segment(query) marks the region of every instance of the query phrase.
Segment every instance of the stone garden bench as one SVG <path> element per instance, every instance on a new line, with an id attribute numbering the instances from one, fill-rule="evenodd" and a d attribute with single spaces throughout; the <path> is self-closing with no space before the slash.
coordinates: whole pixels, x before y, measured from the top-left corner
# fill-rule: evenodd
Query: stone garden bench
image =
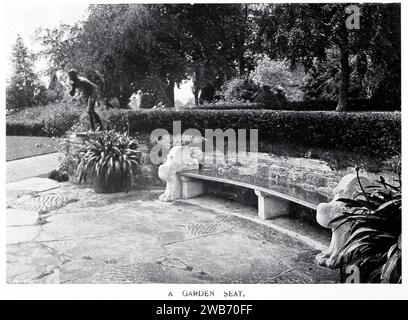
<path id="1" fill-rule="evenodd" d="M 268 219 L 289 213 L 289 203 L 291 202 L 316 210 L 319 203 L 330 201 L 330 198 L 315 191 L 306 190 L 299 186 L 289 184 L 262 177 L 227 174 L 218 173 L 216 169 L 212 167 L 205 167 L 201 169 L 181 171 L 176 174 L 180 177 L 181 185 L 181 199 L 187 199 L 198 196 L 205 193 L 206 183 L 208 181 L 233 185 L 254 190 L 255 193 L 258 198 L 258 216 L 262 219 Z"/>
<path id="2" fill-rule="evenodd" d="M 282 176 L 271 175 L 271 171 L 274 171 L 274 161 L 260 159 L 248 169 L 239 165 L 207 165 L 199 166 L 198 160 L 191 156 L 188 147 L 173 147 L 167 158 L 167 162 L 159 168 L 159 176 L 162 180 L 167 181 L 167 188 L 165 193 L 161 197 L 161 201 L 172 201 L 178 199 L 187 199 L 204 194 L 206 189 L 207 182 L 213 182 L 233 185 L 246 188 L 253 189 L 258 199 L 258 214 L 261 219 L 268 219 L 289 213 L 289 204 L 292 202 L 315 210 L 319 203 L 331 201 L 332 195 L 324 190 L 318 188 L 314 188 L 303 182 L 309 178 L 304 174 L 300 177 L 292 177 L 291 180 L 286 177 L 287 172 L 281 172 Z M 286 170 L 291 171 L 295 171 L 289 166 Z M 281 168 L 277 168 L 275 171 L 283 170 Z M 337 185 L 337 181 L 332 185 Z"/>
<path id="3" fill-rule="evenodd" d="M 361 192 L 360 182 L 363 186 L 372 185 L 375 178 L 370 174 L 361 177 L 359 184 L 355 172 L 348 171 L 340 172 L 333 170 L 326 164 L 318 160 L 295 158 L 291 159 L 275 157 L 260 154 L 256 165 L 247 168 L 229 164 L 209 166 L 201 166 L 198 159 L 189 147 L 177 146 L 171 149 L 164 164 L 159 167 L 158 173 L 160 178 L 167 183 L 165 192 L 160 196 L 160 201 L 171 201 L 195 197 L 205 193 L 207 182 L 229 184 L 252 189 L 258 197 L 258 214 L 261 219 L 268 219 L 289 213 L 289 206 L 291 202 L 316 210 L 316 222 L 324 227 L 332 230 L 331 242 L 328 248 L 315 257 L 319 264 L 327 267 L 334 268 L 338 266 L 337 255 L 344 243 L 349 224 L 338 225 L 330 223 L 344 211 L 344 203 L 336 200 L 340 198 L 356 198 Z"/>

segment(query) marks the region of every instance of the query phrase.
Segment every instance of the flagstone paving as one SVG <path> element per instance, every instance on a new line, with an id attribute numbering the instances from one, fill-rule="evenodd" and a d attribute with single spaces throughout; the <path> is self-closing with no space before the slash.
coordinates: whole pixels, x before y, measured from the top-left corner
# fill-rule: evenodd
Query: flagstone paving
<path id="1" fill-rule="evenodd" d="M 13 197 L 8 197 L 7 208 L 7 283 L 330 283 L 339 281 L 339 271 L 320 267 L 314 263 L 314 257 L 319 251 L 302 242 L 265 226 L 231 215 L 228 210 L 229 202 L 225 201 L 224 211 L 219 205 L 209 210 L 212 198 L 198 198 L 192 203 L 185 201 L 164 203 L 157 200 L 162 190 L 144 190 L 113 194 L 95 194 L 91 188 L 78 186 L 68 182 L 59 184 L 56 188 L 40 192 L 14 189 Z M 254 209 L 234 204 L 234 211 L 249 215 Z"/>

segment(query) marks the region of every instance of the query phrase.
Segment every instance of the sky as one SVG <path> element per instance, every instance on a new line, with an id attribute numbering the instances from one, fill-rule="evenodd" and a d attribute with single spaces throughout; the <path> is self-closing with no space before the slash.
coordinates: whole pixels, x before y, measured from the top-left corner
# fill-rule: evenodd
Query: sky
<path id="1" fill-rule="evenodd" d="M 59 25 L 61 23 L 73 24 L 78 21 L 86 17 L 88 4 L 79 3 L 73 4 L 66 4 L 22 3 L 7 3 L 3 7 L 7 13 L 4 15 L 6 28 L 5 36 L 5 42 L 6 52 L 9 57 L 12 47 L 16 40 L 17 34 L 21 35 L 26 45 L 32 50 L 36 49 L 33 37 L 35 30 L 41 27 L 45 28 Z"/>
<path id="2" fill-rule="evenodd" d="M 7 59 L 10 59 L 11 50 L 18 34 L 23 38 L 25 44 L 30 50 L 35 51 L 39 48 L 35 42 L 33 36 L 35 30 L 41 27 L 44 28 L 56 26 L 62 23 L 68 24 L 72 24 L 86 18 L 88 5 L 87 3 L 45 3 L 16 2 L 4 4 L 5 14 L 3 14 L 5 20 L 4 22 L 6 27 L 5 34 L 5 47 Z M 191 83 L 187 82 L 181 85 L 180 89 L 175 88 L 175 99 L 184 103 L 193 97 L 191 90 Z M 6 62 L 6 79 L 11 75 L 12 69 L 10 64 Z M 44 69 L 44 60 L 35 65 L 37 71 Z"/>
<path id="3" fill-rule="evenodd" d="M 8 79 L 12 73 L 12 67 L 10 63 L 12 49 L 18 34 L 22 37 L 25 44 L 32 52 L 37 52 L 40 48 L 39 44 L 34 39 L 34 32 L 39 28 L 48 28 L 56 26 L 62 23 L 71 24 L 86 18 L 87 12 L 88 4 L 84 3 L 65 4 L 63 3 L 32 3 L 35 1 L 22 3 L 20 2 L 8 3 L 4 5 L 5 12 L 4 16 L 6 29 L 4 43 L 7 62 L 5 68 L 5 75 Z M 46 69 L 46 59 L 39 59 L 34 65 L 36 73 Z M 40 75 L 40 79 L 46 84 L 50 80 L 46 77 Z"/>

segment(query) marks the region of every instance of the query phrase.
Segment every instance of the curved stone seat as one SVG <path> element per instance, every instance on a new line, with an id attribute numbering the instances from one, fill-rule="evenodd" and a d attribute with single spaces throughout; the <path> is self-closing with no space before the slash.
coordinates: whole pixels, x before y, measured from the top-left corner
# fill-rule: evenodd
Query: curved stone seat
<path id="1" fill-rule="evenodd" d="M 209 168 L 203 168 L 205 169 L 187 170 L 176 173 L 181 179 L 181 198 L 186 199 L 194 197 L 204 193 L 204 181 L 216 182 L 234 185 L 246 188 L 252 189 L 258 197 L 258 213 L 260 218 L 267 219 L 288 213 L 289 202 L 293 202 L 298 204 L 315 210 L 319 203 L 330 201 L 328 197 L 315 191 L 307 190 L 292 184 L 277 183 L 270 179 L 254 176 L 220 174 Z"/>

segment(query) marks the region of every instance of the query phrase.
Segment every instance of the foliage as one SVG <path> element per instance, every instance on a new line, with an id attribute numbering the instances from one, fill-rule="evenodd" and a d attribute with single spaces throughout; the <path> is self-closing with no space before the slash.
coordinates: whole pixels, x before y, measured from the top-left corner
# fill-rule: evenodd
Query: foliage
<path id="1" fill-rule="evenodd" d="M 311 99 L 325 99 L 329 100 L 334 99 L 338 99 L 338 87 L 340 79 L 340 67 L 337 62 L 339 58 L 338 50 L 332 49 L 328 49 L 326 55 L 326 59 L 319 60 L 317 59 L 313 61 L 305 78 L 304 89 L 306 98 Z"/>
<path id="2" fill-rule="evenodd" d="M 123 179 L 127 189 L 134 184 L 135 175 L 139 170 L 141 162 L 141 153 L 137 150 L 138 146 L 137 141 L 124 134 L 119 133 L 113 130 L 108 131 L 97 131 L 88 133 L 89 140 L 81 147 L 79 154 L 80 161 L 78 167 L 78 171 L 80 174 L 79 182 L 85 182 L 90 178 L 95 176 L 99 177 L 103 177 L 107 185 L 119 178 Z"/>
<path id="3" fill-rule="evenodd" d="M 317 59 L 313 61 L 305 80 L 304 90 L 307 98 L 328 99 L 339 99 L 338 87 L 341 80 L 341 69 L 337 62 L 340 58 L 340 51 L 334 47 L 326 50 L 326 59 L 322 60 Z M 378 88 L 379 83 L 383 77 L 384 70 L 380 67 L 374 65 L 372 59 L 364 54 L 360 53 L 359 54 L 351 55 L 349 61 L 351 71 L 350 75 L 348 93 L 348 97 L 353 98 L 371 98 L 373 94 Z M 394 102 L 393 106 L 396 107 Z"/>
<path id="4" fill-rule="evenodd" d="M 70 138 L 71 135 L 81 131 L 83 131 L 78 128 L 82 128 L 81 127 L 80 123 L 75 123 L 71 128 L 71 129 L 66 132 L 64 137 L 60 140 L 59 149 L 59 164 L 58 173 L 65 174 L 69 177 L 73 177 L 75 176 L 80 159 L 79 158 L 79 150 L 78 146 L 75 146 L 71 143 Z"/>
<path id="5" fill-rule="evenodd" d="M 340 224 L 337 228 L 347 223 L 351 225 L 347 234 L 344 246 L 339 253 L 337 259 L 347 265 L 353 265 L 358 267 L 360 271 L 361 282 L 368 282 L 401 283 L 401 181 L 397 181 L 398 185 L 393 185 L 386 182 L 382 176 L 378 182 L 380 184 L 362 188 L 357 169 L 357 174 L 361 188 L 361 192 L 353 199 L 342 198 L 337 200 L 346 203 L 346 209 L 342 215 L 332 221 Z"/>
<path id="6" fill-rule="evenodd" d="M 6 91 L 6 108 L 15 110 L 17 109 L 21 109 L 34 106 L 35 101 L 35 96 L 36 90 L 39 84 L 38 82 L 38 78 L 34 71 L 34 56 L 30 53 L 25 45 L 21 36 L 17 36 L 16 42 L 13 47 L 12 54 L 13 73 L 7 84 Z"/>
<path id="7" fill-rule="evenodd" d="M 55 180 L 59 182 L 64 182 L 69 180 L 69 177 L 67 173 L 63 171 L 57 170 L 53 170 L 48 174 L 48 178 L 51 179 Z"/>
<path id="8" fill-rule="evenodd" d="M 263 104 L 259 103 L 249 102 L 232 102 L 221 100 L 213 103 L 209 103 L 198 105 L 200 106 L 195 107 L 195 109 L 216 110 L 227 110 L 234 109 L 238 110 L 259 109 L 267 109 L 268 107 Z"/>
<path id="9" fill-rule="evenodd" d="M 232 78 L 232 79 L 224 83 L 219 93 L 225 101 L 229 103 L 250 102 L 254 101 L 257 93 L 261 89 L 254 82 L 245 78 Z"/>
<path id="10" fill-rule="evenodd" d="M 235 109 L 239 110 L 252 109 L 286 110 L 301 111 L 335 111 L 337 104 L 337 100 L 311 99 L 302 101 L 281 101 L 274 100 L 267 102 L 233 102 L 221 100 L 216 102 L 199 105 L 197 108 L 202 109 L 225 110 Z M 380 104 L 370 99 L 348 99 L 348 104 L 350 111 L 388 111 L 384 107 L 392 109 L 388 106 L 384 106 L 384 104 Z"/>
<path id="11" fill-rule="evenodd" d="M 350 85 L 348 91 L 349 98 L 369 98 L 374 101 L 377 106 L 376 110 L 400 110 L 401 105 L 398 98 L 400 94 L 398 91 L 399 82 L 393 82 L 397 85 L 390 89 L 390 79 L 386 80 L 389 75 L 384 65 L 375 63 L 372 58 L 359 54 L 361 55 L 352 55 L 350 62 L 351 71 L 350 76 Z M 339 51 L 334 49 L 327 50 L 327 55 L 325 60 L 314 60 L 306 76 L 303 90 L 307 99 L 330 99 L 328 100 L 338 99 L 338 87 L 340 79 L 341 71 L 336 61 L 339 59 Z M 348 103 L 348 110 L 355 110 L 352 105 Z M 383 97 L 388 97 L 388 102 L 384 101 Z M 388 90 L 387 94 L 382 91 Z"/>
<path id="12" fill-rule="evenodd" d="M 177 17 L 178 27 L 185 36 L 183 45 L 188 59 L 188 72 L 193 81 L 193 91 L 195 98 L 195 104 L 198 105 L 198 93 L 209 85 L 216 90 L 220 89 L 221 84 L 226 80 L 236 75 L 243 76 L 252 68 L 253 60 L 251 52 L 253 30 L 255 26 L 254 20 L 255 10 L 253 6 L 246 4 L 198 4 L 192 5 L 184 4 L 171 7 L 171 13 Z M 211 101 L 211 97 L 207 97 L 205 101 Z"/>
<path id="13" fill-rule="evenodd" d="M 267 55 L 262 55 L 256 59 L 255 66 L 248 76 L 244 77 L 233 78 L 225 82 L 221 88 L 220 94 L 226 102 L 253 102 L 257 99 L 257 102 L 265 105 L 270 109 L 288 109 L 286 98 L 290 101 L 299 101 L 303 99 L 302 85 L 305 74 L 301 65 L 292 68 L 288 63 L 282 60 L 271 60 Z"/>
<path id="14" fill-rule="evenodd" d="M 88 116 L 82 106 L 75 102 L 69 102 L 63 101 L 46 106 L 40 106 L 22 110 L 6 116 L 6 135 L 55 136 L 61 136 L 68 132 L 73 125 L 80 123 L 82 129 L 79 131 L 88 131 Z M 200 110 L 241 110 L 247 113 L 251 110 L 269 109 L 274 110 L 278 109 L 277 105 L 265 105 L 261 103 L 247 103 L 239 102 L 235 103 L 221 101 L 214 103 L 201 105 L 189 111 Z M 129 114 L 117 108 L 106 110 L 102 109 L 97 111 L 103 121 L 104 127 L 119 130 L 123 132 L 128 132 Z M 316 111 L 335 110 L 337 103 L 335 100 L 307 100 L 299 102 L 295 101 L 280 106 L 281 110 L 312 111 Z M 349 100 L 350 109 L 363 111 L 380 109 L 383 105 L 375 105 L 373 101 L 364 99 Z M 249 127 L 244 122 L 242 128 Z M 394 143 L 390 141 L 390 146 Z M 397 119 L 400 116 L 396 114 Z"/>
<path id="15" fill-rule="evenodd" d="M 185 57 L 183 53 L 176 25 L 173 21 L 174 17 L 166 13 L 168 6 L 164 5 L 152 5 L 124 4 L 122 5 L 90 5 L 88 18 L 84 22 L 73 26 L 62 25 L 53 29 L 47 29 L 39 31 L 39 38 L 47 49 L 42 52 L 44 56 L 51 57 L 52 62 L 50 72 L 59 69 L 75 68 L 99 85 L 102 96 L 108 100 L 116 97 L 125 107 L 131 94 L 140 88 L 146 91 L 157 91 L 161 93 L 171 86 L 185 78 Z M 151 84 L 153 78 L 155 83 Z M 170 93 L 166 92 L 165 97 Z"/>
<path id="16" fill-rule="evenodd" d="M 44 106 L 50 104 L 60 101 L 63 99 L 68 97 L 68 90 L 64 86 L 58 79 L 57 75 L 53 73 L 50 83 L 47 89 L 44 85 L 40 85 L 37 89 L 37 92 L 35 98 L 35 104 Z"/>
<path id="17" fill-rule="evenodd" d="M 263 54 L 257 61 L 254 69 L 249 76 L 252 81 L 259 86 L 268 86 L 274 90 L 281 89 L 286 97 L 291 101 L 297 100 L 302 100 L 303 96 L 303 93 L 301 89 L 305 75 L 302 66 L 292 67 L 286 62 L 281 60 L 272 60 Z"/>
<path id="18" fill-rule="evenodd" d="M 154 104 L 161 102 L 169 107 L 174 105 L 173 85 L 178 85 L 185 79 L 192 79 L 196 106 L 201 101 L 213 101 L 215 92 L 229 79 L 247 77 L 252 73 L 256 83 L 263 85 L 268 82 L 278 83 L 285 89 L 288 100 L 297 100 L 302 95 L 295 86 L 287 85 L 285 69 L 278 62 L 273 65 L 270 61 L 288 61 L 292 68 L 297 61 L 304 65 L 306 72 L 310 71 L 308 87 L 312 91 L 309 97 L 339 99 L 339 108 L 344 109 L 348 97 L 366 97 L 367 88 L 377 93 L 372 95 L 378 100 L 391 106 L 400 105 L 400 28 L 399 24 L 400 8 L 399 4 L 359 4 L 361 18 L 361 28 L 357 30 L 347 30 L 344 23 L 348 15 L 344 9 L 350 4 L 235 4 L 150 4 L 90 5 L 87 19 L 72 26 L 62 25 L 55 28 L 41 30 L 36 34 L 44 48 L 42 55 L 49 58 L 49 73 L 75 68 L 99 85 L 102 96 L 108 101 L 117 98 L 122 106 L 127 106 L 129 97 L 139 89 L 154 96 Z M 258 54 L 264 57 L 260 63 L 254 59 Z M 276 70 L 280 76 L 271 78 L 266 74 L 276 74 Z"/>
<path id="19" fill-rule="evenodd" d="M 85 112 L 84 107 L 72 101 L 63 101 L 45 106 L 38 106 L 22 110 L 6 117 L 6 131 L 7 135 L 31 135 L 40 136 L 44 135 L 51 136 L 61 136 L 66 132 L 79 120 L 81 113 Z"/>
<path id="20" fill-rule="evenodd" d="M 396 4 L 358 4 L 359 14 L 364 18 L 358 29 L 347 29 L 345 22 L 349 15 L 346 11 L 347 4 L 270 4 L 263 10 L 259 20 L 259 31 L 258 36 L 265 52 L 273 59 L 284 58 L 289 59 L 292 64 L 300 60 L 308 70 L 315 60 L 326 60 L 328 49 L 338 50 L 339 54 L 335 62 L 341 72 L 337 82 L 337 93 L 339 98 L 338 111 L 346 110 L 346 101 L 348 94 L 350 79 L 350 74 L 353 70 L 350 66 L 350 57 L 354 55 L 375 60 L 380 56 L 385 67 L 395 80 L 400 79 L 400 71 L 396 67 L 400 62 L 400 46 L 398 38 L 400 34 L 400 28 L 398 17 L 400 17 L 400 6 Z M 394 97 L 399 97 L 398 90 L 394 90 Z M 385 61 L 388 54 L 390 58 L 388 65 Z M 397 80 L 397 87 L 401 86 Z M 383 17 L 387 17 L 385 22 Z"/>
<path id="21" fill-rule="evenodd" d="M 260 142 L 279 142 L 284 143 L 335 150 L 353 151 L 370 155 L 378 159 L 387 159 L 400 152 L 401 148 L 401 113 L 380 112 L 367 113 L 359 112 L 354 113 L 318 112 L 277 111 L 269 110 L 204 110 L 196 108 L 179 111 L 171 110 L 129 111 L 112 115 L 108 120 L 119 129 L 125 118 L 128 124 L 126 128 L 131 136 L 137 132 L 150 134 L 155 128 L 162 128 L 173 132 L 173 121 L 181 121 L 183 129 L 196 128 L 204 134 L 206 129 L 220 129 L 225 130 L 231 128 L 235 130 L 244 128 L 251 129 L 258 129 L 258 138 Z"/>
<path id="22" fill-rule="evenodd" d="M 119 5 L 90 5 L 89 14 L 86 20 L 73 26 L 61 25 L 55 28 L 38 30 L 37 37 L 44 47 L 43 56 L 50 58 L 50 75 L 57 70 L 77 69 L 92 80 L 94 74 L 99 73 L 101 93 L 108 100 L 117 97 L 122 105 L 126 105 L 129 97 L 139 89 L 157 96 L 158 101 L 170 106 L 174 105 L 173 87 L 189 77 L 193 79 L 196 97 L 202 88 L 220 80 L 218 85 L 238 72 L 242 76 L 251 65 L 252 56 L 249 52 L 251 45 L 252 30 L 255 26 L 252 16 L 254 10 L 248 4 L 231 4 L 221 5 L 197 4 L 193 5 L 187 4 L 123 4 Z"/>

